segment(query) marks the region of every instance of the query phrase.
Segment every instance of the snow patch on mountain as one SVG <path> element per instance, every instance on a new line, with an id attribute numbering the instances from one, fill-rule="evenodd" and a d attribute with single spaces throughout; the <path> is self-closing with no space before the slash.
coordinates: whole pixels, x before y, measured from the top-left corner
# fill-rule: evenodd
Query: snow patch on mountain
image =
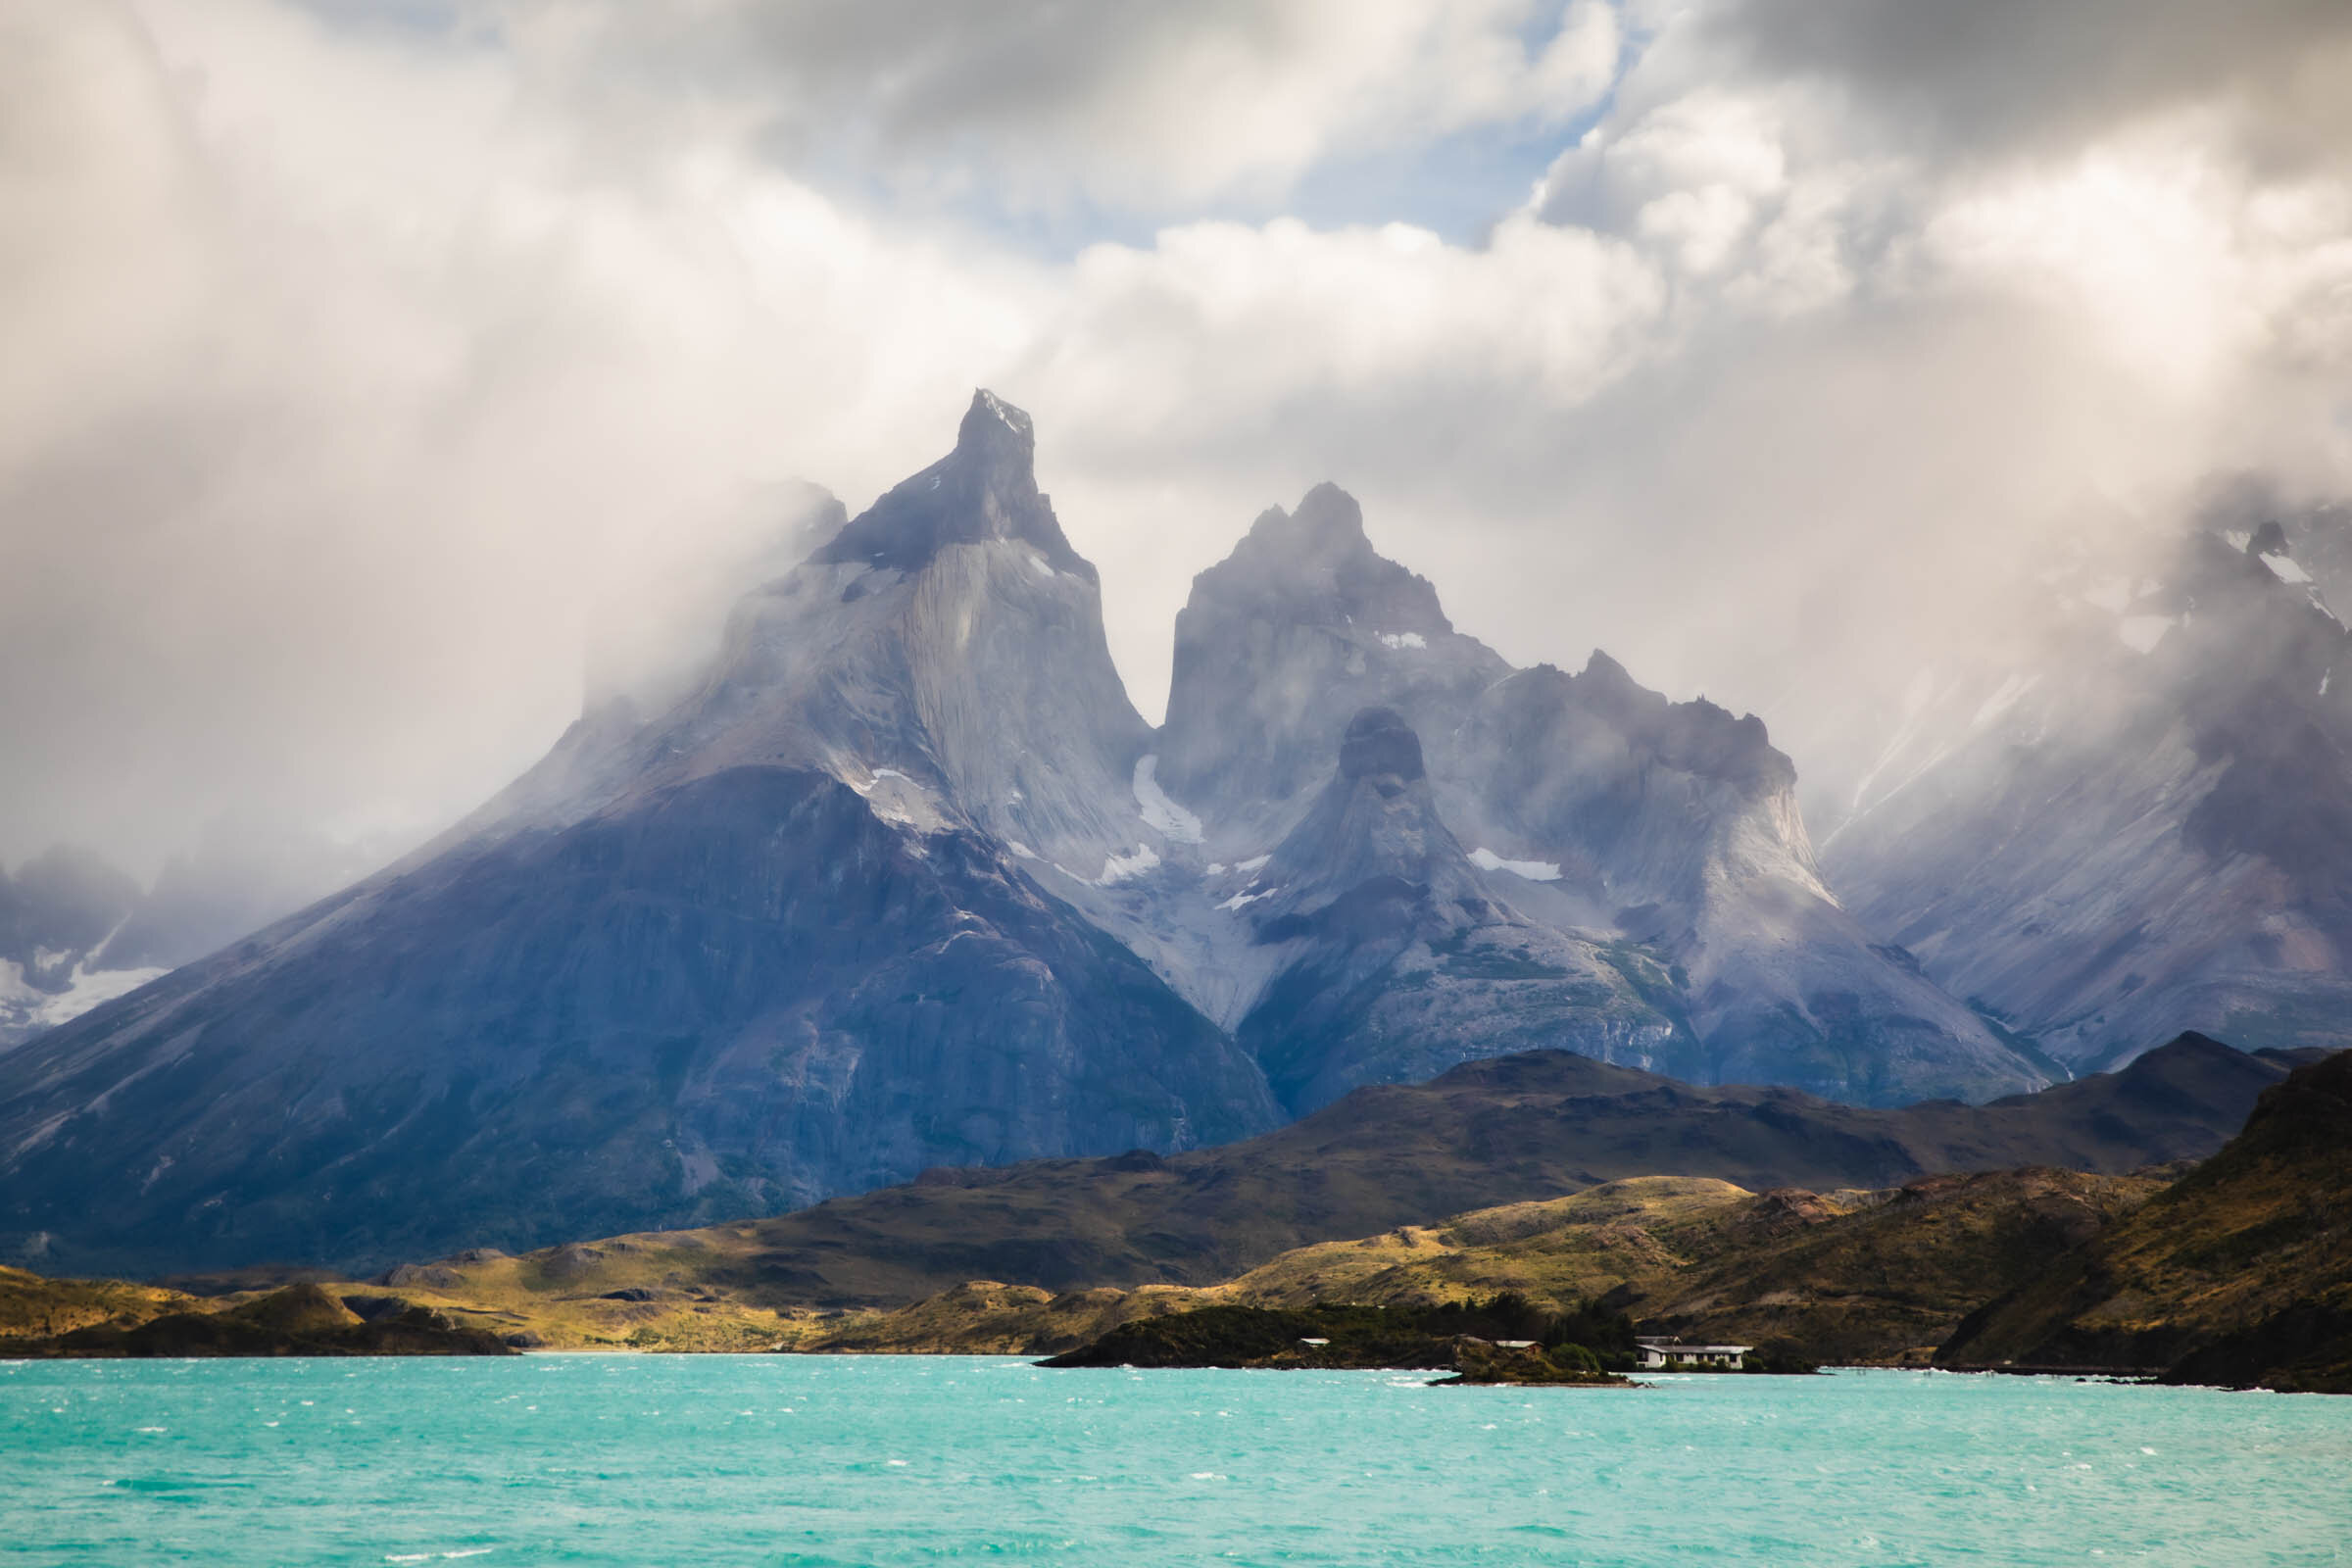
<path id="1" fill-rule="evenodd" d="M 1105 887 L 1140 876 L 1159 866 L 1161 862 L 1160 857 L 1147 845 L 1139 845 L 1131 855 L 1112 855 L 1106 858 L 1102 871 L 1093 885 Z"/>
<path id="2" fill-rule="evenodd" d="M 2136 615 L 2124 617 L 2118 622 L 2117 632 L 2121 641 L 2135 652 L 2144 655 L 2152 652 L 2176 624 L 2174 617 L 2159 615 Z"/>
<path id="3" fill-rule="evenodd" d="M 1471 851 L 1468 858 L 1476 866 L 1489 871 L 1506 871 L 1529 881 L 1547 882 L 1560 880 L 1561 866 L 1556 862 L 1506 858 L 1482 846 Z"/>
<path id="4" fill-rule="evenodd" d="M 1424 650 L 1428 645 L 1425 637 L 1417 632 L 1390 633 L 1378 633 L 1378 640 L 1386 647 L 1394 651 Z"/>
<path id="5" fill-rule="evenodd" d="M 21 966 L 14 960 L 0 958 L 0 1014 L 28 1033 L 57 1027 L 108 1002 L 130 993 L 172 971 L 164 967 L 103 968 L 92 971 L 85 962 L 75 964 L 63 990 L 51 992 L 28 984 Z M 38 960 L 45 964 L 63 957 L 43 952 Z"/>
<path id="6" fill-rule="evenodd" d="M 976 401 L 993 414 L 1009 429 L 1018 434 L 1027 435 L 1029 428 L 1025 415 L 1017 420 L 1015 415 L 1018 411 L 1013 410 L 995 395 L 982 389 L 976 396 Z"/>

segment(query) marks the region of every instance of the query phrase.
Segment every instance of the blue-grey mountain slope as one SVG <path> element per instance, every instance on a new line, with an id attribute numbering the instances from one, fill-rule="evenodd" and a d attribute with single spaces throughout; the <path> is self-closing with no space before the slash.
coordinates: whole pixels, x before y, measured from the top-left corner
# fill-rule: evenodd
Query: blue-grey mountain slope
<path id="1" fill-rule="evenodd" d="M 2190 536 L 2160 574 L 2098 572 L 2088 563 L 2053 574 L 2038 634 L 2011 667 L 1921 677 L 1922 703 L 1827 851 L 1833 877 L 1866 920 L 1911 950 L 1949 991 L 1980 1000 L 2060 1060 L 2087 1067 L 2119 1063 L 2187 1026 L 2256 1046 L 2340 1046 L 2352 1042 L 2352 644 L 2276 521 L 2261 529 Z"/>
<path id="2" fill-rule="evenodd" d="M 1129 784 L 1147 735 L 1109 665 L 1094 572 L 1071 552 L 1033 479 L 1027 417 L 981 394 L 951 456 L 890 492 L 803 565 L 745 597 L 707 678 L 668 710 L 642 718 L 618 701 L 598 704 L 530 773 L 443 839 L 393 869 L 0 1058 L 0 1235 L 62 1269 L 137 1271 L 277 1258 L 345 1264 L 757 1213 L 909 1178 L 926 1166 L 1211 1143 L 1262 1130 L 1276 1119 L 1261 1074 L 1218 1029 L 1038 880 L 1132 849 L 1142 829 Z"/>

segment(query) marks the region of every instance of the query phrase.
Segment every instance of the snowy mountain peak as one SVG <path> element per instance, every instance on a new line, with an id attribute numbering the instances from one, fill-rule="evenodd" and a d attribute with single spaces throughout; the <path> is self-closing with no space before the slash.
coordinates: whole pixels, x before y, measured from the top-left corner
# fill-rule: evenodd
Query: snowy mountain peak
<path id="1" fill-rule="evenodd" d="M 1584 704 L 1630 733 L 1639 733 L 1670 766 L 1695 769 L 1756 791 L 1793 790 L 1796 772 L 1790 760 L 1772 746 L 1765 723 L 1754 714 L 1736 715 L 1701 697 L 1680 704 L 1641 685 L 1619 662 L 1596 648 L 1580 675 L 1570 678 Z"/>

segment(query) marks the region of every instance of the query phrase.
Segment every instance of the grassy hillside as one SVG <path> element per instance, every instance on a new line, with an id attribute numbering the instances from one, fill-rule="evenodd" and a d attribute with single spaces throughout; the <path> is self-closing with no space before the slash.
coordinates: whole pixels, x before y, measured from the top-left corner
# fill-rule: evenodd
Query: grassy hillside
<path id="1" fill-rule="evenodd" d="M 0 1338 L 0 1358 L 173 1358 L 204 1357 L 512 1354 L 514 1350 L 494 1335 L 461 1327 L 442 1314 L 405 1303 L 366 1316 L 321 1284 L 303 1283 L 238 1301 L 178 1299 L 159 1313 L 148 1310 L 155 1302 L 133 1301 L 122 1315 L 67 1330 Z M 73 1290 L 105 1292 L 106 1282 L 53 1282 Z M 36 1288 L 25 1288 L 27 1298 L 43 1294 Z"/>
<path id="2" fill-rule="evenodd" d="M 841 1310 L 763 1304 L 714 1284 L 742 1266 L 743 1252 L 714 1245 L 700 1253 L 670 1238 L 624 1238 L 519 1258 L 484 1253 L 397 1271 L 390 1282 L 328 1287 L 341 1322 L 387 1322 L 419 1308 L 457 1327 L 522 1346 L 694 1350 L 1056 1353 L 1087 1345 L 1124 1324 L 1222 1304 L 1297 1311 L 1336 1303 L 1418 1309 L 1516 1294 L 1550 1311 L 1595 1300 L 1665 1332 L 1757 1344 L 1811 1361 L 1916 1361 L 1989 1296 L 2022 1284 L 2161 1188 L 2160 1179 L 2031 1170 L 1921 1181 L 1900 1189 L 1753 1192 L 1713 1178 L 1644 1177 L 1287 1251 L 1231 1279 L 1208 1286 L 1098 1287 L 1067 1292 L 991 1281 L 964 1281 L 907 1306 Z M 201 1305 L 230 1316 L 282 1298 L 250 1294 L 200 1303 L 151 1291 L 122 1326 Z M 110 1288 L 75 1282 L 46 1282 L 78 1300 Z"/>
<path id="3" fill-rule="evenodd" d="M 856 1314 L 815 1326 L 798 1344 L 808 1348 L 1059 1353 L 1138 1319 L 1225 1304 L 1298 1310 L 1336 1302 L 1412 1308 L 1516 1294 L 1552 1311 L 1594 1300 L 1659 1332 L 1759 1345 L 1808 1361 L 1918 1363 L 1989 1295 L 2022 1284 L 2162 1190 L 2161 1176 L 2115 1177 L 2034 1169 L 1959 1178 L 1935 1178 L 1897 1190 L 1754 1193 L 1711 1179 L 1635 1178 L 1553 1200 L 1506 1205 L 1347 1242 L 1301 1248 L 1213 1288 L 1062 1293 L 975 1281 L 900 1311 Z"/>
<path id="4" fill-rule="evenodd" d="M 1948 1364 L 2161 1369 L 2169 1380 L 2352 1392 L 2352 1052 L 2302 1068 L 2265 1094 L 2240 1137 L 2128 1220 L 1970 1319 L 1938 1354 Z"/>
<path id="5" fill-rule="evenodd" d="M 194 1308 L 197 1298 L 180 1292 L 156 1286 L 110 1280 L 53 1279 L 12 1267 L 0 1266 L 0 1340 L 66 1334 L 77 1329 L 112 1322 L 129 1327 L 169 1313 Z"/>

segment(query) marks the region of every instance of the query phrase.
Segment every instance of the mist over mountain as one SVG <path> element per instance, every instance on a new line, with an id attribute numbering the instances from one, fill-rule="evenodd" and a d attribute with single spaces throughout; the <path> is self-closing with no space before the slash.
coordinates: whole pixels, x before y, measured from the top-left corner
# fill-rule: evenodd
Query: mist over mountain
<path id="1" fill-rule="evenodd" d="M 1077 551 L 1103 568 L 1110 649 L 1150 720 L 1174 652 L 1166 623 L 1244 519 L 1331 476 L 1363 501 L 1384 553 L 1445 585 L 1449 613 L 1515 664 L 1577 667 L 1599 645 L 1652 689 L 1764 716 L 1824 837 L 1884 735 L 1833 745 L 1847 714 L 1899 700 L 1919 664 L 1972 652 L 2017 570 L 2103 522 L 2159 542 L 2214 473 L 2259 472 L 2289 512 L 2352 493 L 2341 414 L 2352 137 L 2340 133 L 2352 28 L 2327 5 L 1981 7 L 1945 35 L 1904 15 L 1801 28 L 1757 0 L 1672 9 L 1299 0 L 1071 17 L 1023 5 L 940 5 L 852 19 L 750 4 L 595 5 L 566 24 L 524 0 L 369 4 L 303 0 L 24 2 L 11 8 L 0 86 L 17 119 L 0 228 L 20 266 L 0 312 L 13 354 L 0 392 L 0 857 L 17 865 L 58 842 L 92 845 L 143 883 L 232 808 L 340 839 L 357 822 L 413 846 L 535 761 L 579 709 L 581 645 L 608 606 L 724 571 L 781 480 L 821 477 L 856 509 L 922 464 L 976 383 L 1008 393 L 1056 432 L 1048 476 Z M 650 664 L 699 663 L 709 646 L 640 649 Z"/>
<path id="2" fill-rule="evenodd" d="M 2352 841 L 2352 643 L 2276 514 L 2186 535 L 2160 566 L 2124 573 L 2093 554 L 2053 562 L 2029 597 L 2039 637 L 2011 664 L 1921 673 L 1912 707 L 1825 855 L 1830 871 L 1859 916 L 1916 954 L 1929 974 L 2078 1068 L 2127 1060 L 2166 1027 L 2192 1025 L 2251 1045 L 2335 1045 L 2346 1039 L 2348 943 L 2345 846 Z"/>
<path id="3" fill-rule="evenodd" d="M 796 569 L 744 595 L 701 682 L 666 710 L 639 720 L 625 702 L 599 703 L 538 765 L 461 824 L 387 871 L 17 1052 L 0 1078 L 8 1223 L 68 1258 L 94 1250 L 128 1258 L 352 1257 L 483 1237 L 495 1245 L 767 1210 L 906 1178 L 925 1167 L 1140 1146 L 1174 1150 L 1261 1131 L 1275 1115 L 1256 1066 L 1131 955 L 1040 888 L 1025 864 L 1110 855 L 1139 816 L 1127 778 L 1148 730 L 1125 703 L 1102 643 L 1095 574 L 1072 557 L 1031 476 L 1027 416 L 979 394 L 949 456 L 891 492 Z"/>
<path id="4" fill-rule="evenodd" d="M 246 936 L 353 881 L 385 858 L 365 846 L 302 832 L 284 823 L 221 817 L 209 824 L 194 849 L 171 858 L 147 888 L 87 847 L 57 846 L 18 866 L 13 878 L 0 867 L 0 1052 Z"/>
<path id="5" fill-rule="evenodd" d="M 2011 1096 L 2146 1047 L 2185 1008 L 2288 1020 L 2253 1043 L 2322 1044 L 2338 976 L 2328 862 L 2286 863 L 2352 793 L 2335 769 L 2333 661 L 2345 636 L 2271 529 L 2188 549 L 2174 580 L 2069 590 L 2065 678 L 1983 707 L 1985 750 L 1937 794 L 1941 753 L 1848 822 L 1838 847 L 1861 898 L 1849 907 L 1823 873 L 1797 805 L 1797 771 L 1755 716 L 1666 699 L 1600 651 L 1578 672 L 1517 668 L 1451 624 L 1432 584 L 1373 550 L 1354 500 L 1330 484 L 1259 516 L 1226 563 L 1200 574 L 1178 625 L 1167 724 L 1154 730 L 1129 703 L 1104 638 L 1100 582 L 1038 486 L 1030 416 L 979 391 L 950 451 L 855 516 L 806 491 L 785 535 L 800 564 L 741 587 L 704 662 L 656 682 L 599 687 L 544 759 L 450 830 L 390 867 L 0 1057 L 0 1231 L 74 1267 L 396 1256 L 725 1220 L 906 1181 L 927 1167 L 1204 1146 L 1257 1133 L 1368 1085 L 1423 1082 L 1464 1062 L 1548 1048 L 1702 1084 L 1768 1083 L 1867 1105 Z M 91 932 L 132 928 L 136 888 L 61 860 L 33 882 Z M 2141 706 L 2089 717 L 2042 705 L 2142 668 L 2160 673 Z M 2105 902 L 2031 880 L 2071 865 L 2056 842 L 2019 851 L 2019 821 L 2082 846 Z M 2205 927 L 2179 934 L 2186 886 L 2231 894 Z M 2073 921 L 2050 941 L 2006 919 L 2040 897 Z M 2084 760 L 2152 775 L 2079 780 Z M 2139 825 L 2080 816 L 2088 802 Z"/>
<path id="6" fill-rule="evenodd" d="M 58 846 L 17 867 L 13 875 L 0 865 L 0 1052 L 86 1009 L 97 1002 L 149 981 L 164 971 L 154 966 L 108 965 L 101 953 L 137 908 L 143 895 L 135 882 L 92 851 Z M 86 971 L 96 968 L 117 971 L 98 980 Z"/>

